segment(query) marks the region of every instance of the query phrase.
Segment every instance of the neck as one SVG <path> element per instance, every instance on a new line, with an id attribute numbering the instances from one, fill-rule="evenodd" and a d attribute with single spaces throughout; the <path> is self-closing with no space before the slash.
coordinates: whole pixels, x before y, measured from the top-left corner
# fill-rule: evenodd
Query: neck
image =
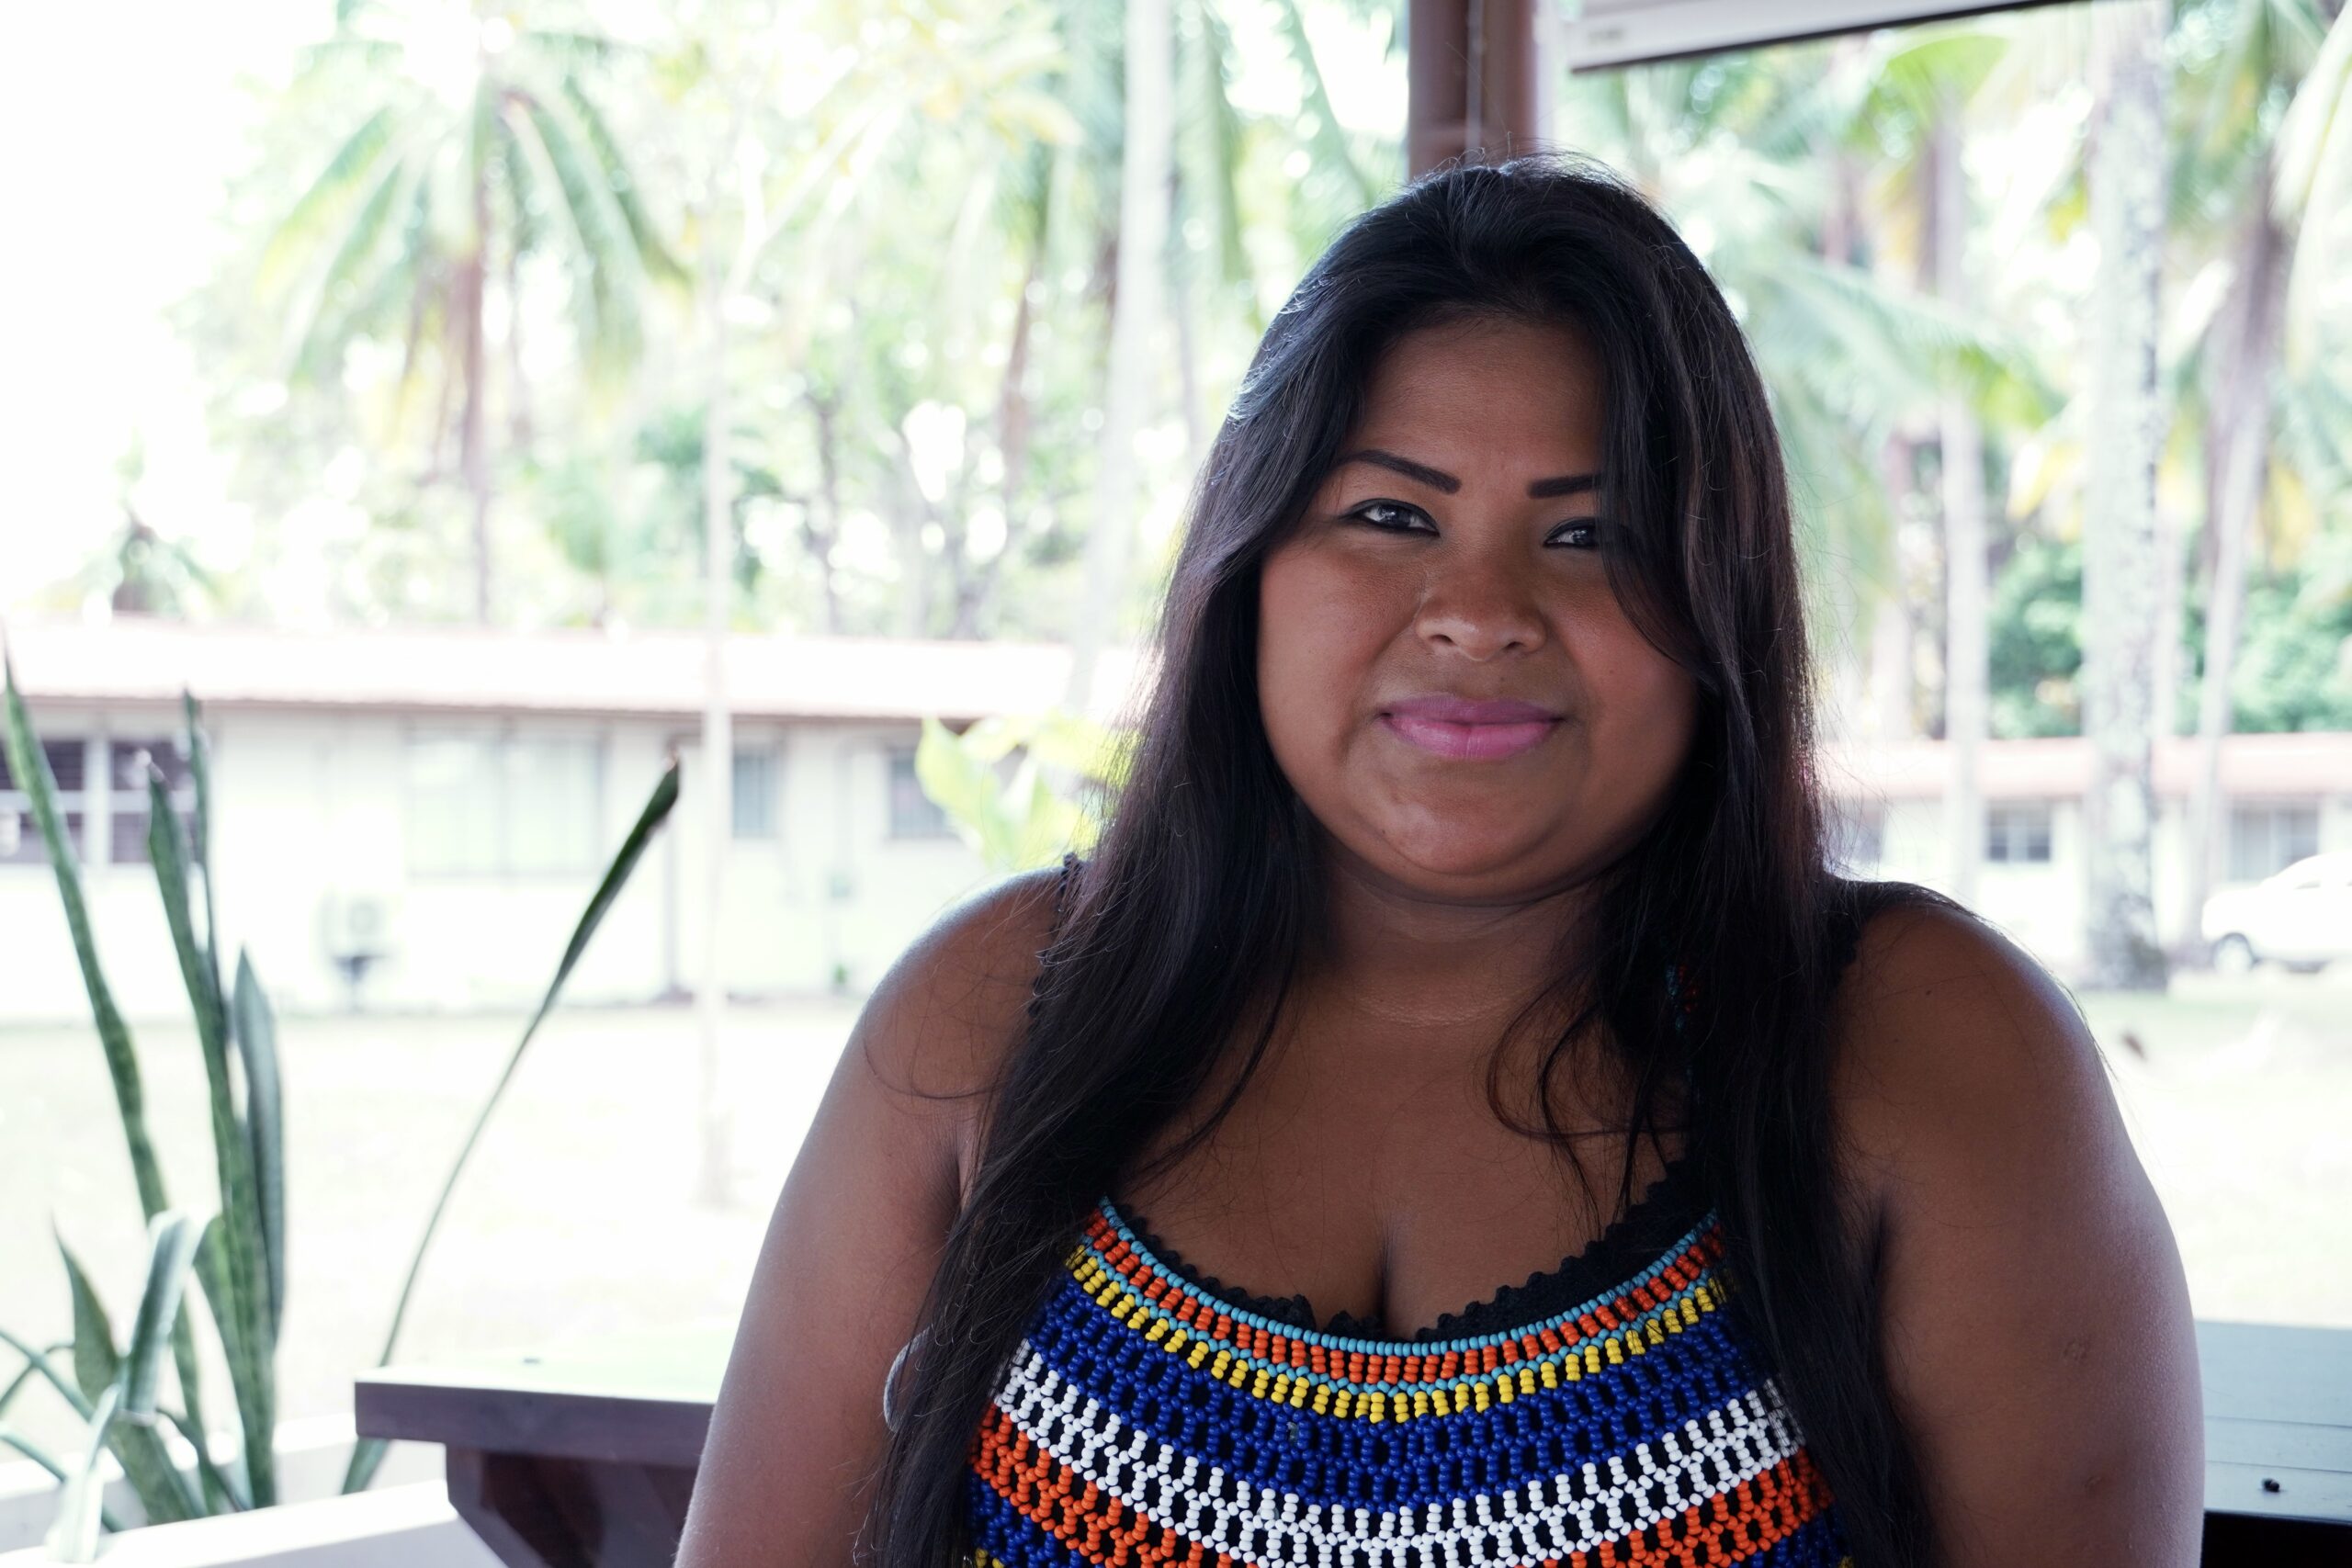
<path id="1" fill-rule="evenodd" d="M 1488 1023 L 1511 1017 L 1555 981 L 1594 899 L 1588 882 L 1505 897 L 1443 897 L 1406 886 L 1326 840 L 1324 920 L 1308 961 L 1307 983 L 1351 1009 L 1402 1024 L 1432 1027 Z"/>

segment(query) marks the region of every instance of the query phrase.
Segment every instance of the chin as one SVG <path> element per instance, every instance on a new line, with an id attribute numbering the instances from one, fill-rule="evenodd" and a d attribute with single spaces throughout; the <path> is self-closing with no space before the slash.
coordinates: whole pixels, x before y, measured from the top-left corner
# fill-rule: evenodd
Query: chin
<path id="1" fill-rule="evenodd" d="M 1522 881 L 1532 857 L 1543 843 L 1543 834 L 1528 830 L 1509 830 L 1491 821 L 1473 818 L 1440 822 L 1423 821 L 1383 827 L 1378 833 L 1382 856 L 1372 863 L 1410 886 L 1425 879 L 1440 879 L 1450 884 Z"/>

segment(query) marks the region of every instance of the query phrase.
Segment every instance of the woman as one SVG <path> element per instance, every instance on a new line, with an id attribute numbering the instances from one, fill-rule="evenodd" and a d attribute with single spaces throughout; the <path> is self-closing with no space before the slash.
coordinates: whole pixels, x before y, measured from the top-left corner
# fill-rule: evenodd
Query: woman
<path id="1" fill-rule="evenodd" d="M 1004 884 L 950 915 L 901 959 L 867 1006 L 781 1198 L 718 1403 L 680 1562 L 684 1568 L 875 1560 L 888 1568 L 1231 1562 L 1348 1568 L 1526 1562 L 2190 1563 L 2199 1541 L 2201 1435 L 2190 1319 L 2178 1258 L 2076 1012 L 2033 962 L 1945 899 L 1826 872 L 1789 499 L 1766 396 L 1721 295 L 1663 220 L 1604 173 L 1547 158 L 1434 175 L 1354 222 L 1317 263 L 1271 326 L 1206 464 L 1167 599 L 1159 670 L 1130 775 L 1091 861 Z"/>

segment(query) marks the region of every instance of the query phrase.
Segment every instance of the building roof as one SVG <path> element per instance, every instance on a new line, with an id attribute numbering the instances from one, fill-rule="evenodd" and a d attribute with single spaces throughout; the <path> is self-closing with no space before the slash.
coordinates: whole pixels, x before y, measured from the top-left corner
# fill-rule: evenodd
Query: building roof
<path id="1" fill-rule="evenodd" d="M 47 705 L 176 703 L 185 688 L 208 706 L 679 716 L 700 713 L 705 698 L 706 643 L 698 632 L 519 631 L 444 626 L 302 632 L 119 617 L 105 623 L 15 622 L 6 631 L 19 687 L 28 701 Z M 724 676 L 730 711 L 741 717 L 952 719 L 1041 712 L 1059 704 L 1069 675 L 1070 649 L 1055 644 L 743 635 L 729 638 Z M 1111 649 L 1099 660 L 1092 708 L 1101 716 L 1117 713 L 1138 675 L 1134 650 Z"/>
<path id="2" fill-rule="evenodd" d="M 694 632 L 509 631 L 460 626 L 300 632 L 119 617 L 109 622 L 28 621 L 6 628 L 20 690 L 37 705 L 175 704 L 184 687 L 209 706 L 689 717 L 702 709 L 705 641 Z M 1059 644 L 742 635 L 729 638 L 726 676 L 731 713 L 746 718 L 967 719 L 1045 711 L 1061 699 L 1071 653 Z M 2233 735 L 2222 746 L 2222 787 L 2228 796 L 2303 797 L 2352 792 L 2352 732 Z M 1831 796 L 1865 801 L 1938 798 L 1947 766 L 1939 740 L 1832 742 L 1822 755 L 1823 785 Z M 1986 742 L 1980 782 L 1985 799 L 2080 798 L 2089 785 L 2091 753 L 2079 737 Z M 1136 689 L 1146 665 L 1132 649 L 1106 652 L 1094 684 L 1096 715 L 1114 717 Z M 2156 746 L 2156 788 L 2162 795 L 2187 796 L 2196 765 L 2192 740 L 2168 738 Z"/>
<path id="3" fill-rule="evenodd" d="M 2220 758 L 2220 788 L 2225 796 L 2241 799 L 2264 795 L 2303 797 L 2352 793 L 2352 732 L 2236 734 L 2223 738 Z M 1826 747 L 1822 767 L 1823 786 L 1831 796 L 1862 800 L 1933 799 L 1941 796 L 1948 763 L 1943 741 L 1917 739 L 1902 741 L 1853 741 Z M 2089 744 L 2079 737 L 1987 741 L 1980 756 L 1979 786 L 1986 800 L 2082 798 L 2090 785 L 2092 759 Z M 2186 797 L 2191 793 L 2196 767 L 2196 742 L 2189 738 L 2160 738 L 2154 750 L 2154 788 L 2161 796 Z"/>

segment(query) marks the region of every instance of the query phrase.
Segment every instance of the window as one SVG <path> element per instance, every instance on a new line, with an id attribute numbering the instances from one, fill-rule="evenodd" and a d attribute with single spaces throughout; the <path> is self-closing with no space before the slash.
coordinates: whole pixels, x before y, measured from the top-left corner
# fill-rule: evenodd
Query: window
<path id="1" fill-rule="evenodd" d="M 2318 852 L 2318 807 L 2316 803 L 2271 803 L 2233 806 L 2230 813 L 2228 859 L 2230 881 L 2259 881 Z"/>
<path id="2" fill-rule="evenodd" d="M 150 820 L 147 768 L 152 764 L 164 778 L 174 810 L 181 819 L 183 836 L 193 855 L 195 790 L 191 760 L 183 750 L 184 738 L 110 740 L 107 744 L 110 829 L 107 858 L 117 864 L 144 864 L 149 861 L 147 839 Z"/>
<path id="3" fill-rule="evenodd" d="M 86 751 L 83 739 L 44 739 L 40 743 L 55 782 L 55 799 L 67 840 L 79 860 L 85 849 Z M 0 863 L 47 863 L 47 853 L 31 811 L 29 792 L 11 774 L 5 750 L 0 748 Z"/>
<path id="4" fill-rule="evenodd" d="M 603 747 L 594 739 L 519 737 L 510 732 L 414 733 L 407 742 L 405 762 L 406 853 L 411 869 L 421 874 L 560 874 L 594 868 L 600 845 Z"/>
<path id="5" fill-rule="evenodd" d="M 888 759 L 889 836 L 895 839 L 931 838 L 949 835 L 952 831 L 943 810 L 923 791 L 916 773 L 914 750 L 908 748 L 891 750 Z"/>
<path id="6" fill-rule="evenodd" d="M 733 755 L 731 796 L 732 809 L 732 837 L 739 840 L 767 840 L 776 837 L 776 779 L 778 760 L 774 750 L 736 750 Z"/>
<path id="7" fill-rule="evenodd" d="M 2052 859 L 2052 811 L 2047 802 L 1993 806 L 1986 814 L 1986 862 L 1997 863 L 2048 863 Z"/>
<path id="8" fill-rule="evenodd" d="M 594 869 L 598 861 L 602 789 L 602 747 L 596 740 L 583 738 L 511 739 L 503 747 L 506 870 L 529 874 L 552 874 Z"/>
<path id="9" fill-rule="evenodd" d="M 1878 805 L 1849 801 L 1832 803 L 1827 828 L 1829 862 L 1833 869 L 1848 873 L 1867 871 L 1876 866 L 1883 857 L 1884 814 Z"/>

